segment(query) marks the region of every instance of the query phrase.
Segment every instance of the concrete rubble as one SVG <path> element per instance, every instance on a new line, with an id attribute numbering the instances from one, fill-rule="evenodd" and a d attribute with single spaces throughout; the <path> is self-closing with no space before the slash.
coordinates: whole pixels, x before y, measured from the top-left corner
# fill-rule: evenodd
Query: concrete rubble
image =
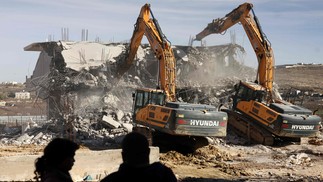
<path id="1" fill-rule="evenodd" d="M 0 139 L 2 144 L 44 144 L 52 138 L 58 136 L 72 137 L 82 143 L 100 146 L 114 146 L 119 137 L 132 130 L 132 117 L 131 113 L 132 99 L 132 93 L 136 87 L 157 87 L 157 68 L 158 62 L 151 51 L 150 46 L 145 44 L 140 46 L 134 64 L 123 76 L 119 81 L 115 79 L 124 60 L 128 44 L 124 43 L 104 44 L 93 42 L 59 42 L 34 43 L 24 48 L 28 51 L 41 51 L 40 56 L 32 76 L 28 81 L 27 87 L 31 90 L 37 92 L 37 99 L 45 99 L 48 103 L 50 120 L 41 126 L 37 126 L 27 129 L 22 136 L 18 133 Z M 237 58 L 244 55 L 244 50 L 241 46 L 234 44 L 205 47 L 173 46 L 174 53 L 177 61 L 177 89 L 178 99 L 185 102 L 211 104 L 217 106 L 226 101 L 227 97 L 233 92 L 233 85 L 243 78 L 252 80 L 255 74 L 255 69 L 243 65 L 243 60 Z"/>

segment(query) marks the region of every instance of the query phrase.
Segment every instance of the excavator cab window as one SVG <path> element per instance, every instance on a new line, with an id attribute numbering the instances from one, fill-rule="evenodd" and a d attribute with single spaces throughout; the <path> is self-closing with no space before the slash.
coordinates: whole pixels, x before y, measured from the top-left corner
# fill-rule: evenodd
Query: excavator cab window
<path id="1" fill-rule="evenodd" d="M 248 87 L 244 85 L 240 85 L 237 95 L 240 99 L 241 97 L 241 100 L 249 101 L 249 100 L 253 99 L 254 91 Z"/>
<path id="2" fill-rule="evenodd" d="M 233 105 L 234 103 L 234 107 L 238 101 L 247 101 L 254 100 L 258 102 L 262 102 L 264 99 L 265 95 L 265 91 L 261 90 L 255 90 L 243 84 L 240 84 L 237 88 L 236 96 L 235 97 Z"/>
<path id="3" fill-rule="evenodd" d="M 149 96 L 148 98 L 149 93 L 142 90 L 136 90 L 135 94 L 134 92 L 133 94 L 133 98 L 134 104 L 133 102 L 133 107 L 134 117 L 135 115 L 139 110 L 140 109 L 144 107 L 144 106 L 148 104 L 148 100 Z"/>
<path id="4" fill-rule="evenodd" d="M 258 101 L 256 102 L 261 102 L 265 100 L 265 93 L 266 95 L 265 91 L 264 91 L 259 90 L 255 92 L 255 96 L 254 100 Z"/>
<path id="5" fill-rule="evenodd" d="M 151 103 L 151 99 L 150 92 L 147 91 L 137 90 L 135 96 L 134 100 L 135 102 L 135 107 L 137 108 L 141 108 Z"/>
<path id="6" fill-rule="evenodd" d="M 133 95 L 134 103 L 134 108 L 135 114 L 138 110 L 138 109 L 142 108 L 149 104 L 160 105 L 164 105 L 165 99 L 165 94 L 162 92 L 155 92 L 151 91 L 137 90 L 135 94 Z"/>
<path id="7" fill-rule="evenodd" d="M 236 88 L 236 92 L 235 96 L 233 100 L 233 108 L 236 108 L 236 104 L 240 101 L 249 101 L 254 99 L 255 95 L 255 91 L 252 89 L 248 87 L 243 84 L 240 83 Z"/>
<path id="8" fill-rule="evenodd" d="M 149 92 L 144 92 L 143 95 L 144 93 L 143 97 L 144 103 L 143 101 L 144 105 L 147 105 L 149 102 Z"/>
<path id="9" fill-rule="evenodd" d="M 134 112 L 133 117 L 135 118 L 136 113 L 140 110 L 139 109 L 143 107 L 143 93 L 145 92 L 139 91 L 137 90 L 136 92 L 132 94 L 133 100 L 133 114 Z"/>
<path id="10" fill-rule="evenodd" d="M 165 95 L 164 93 L 158 92 L 151 92 L 151 104 L 160 105 L 164 105 Z"/>
<path id="11" fill-rule="evenodd" d="M 135 104 L 134 102 L 135 107 L 142 107 L 143 106 L 144 96 L 144 92 L 140 91 L 137 91 L 135 95 L 133 96 L 135 96 L 134 98 Z"/>

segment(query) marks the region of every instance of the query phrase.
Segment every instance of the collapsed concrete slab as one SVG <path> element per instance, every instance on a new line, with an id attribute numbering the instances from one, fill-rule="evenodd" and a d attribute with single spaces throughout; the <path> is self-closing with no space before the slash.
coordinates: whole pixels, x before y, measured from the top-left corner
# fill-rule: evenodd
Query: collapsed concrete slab
<path id="1" fill-rule="evenodd" d="M 102 123 L 106 124 L 109 127 L 113 129 L 118 128 L 122 125 L 121 124 L 113 119 L 111 115 L 106 116 L 104 115 L 102 119 Z"/>

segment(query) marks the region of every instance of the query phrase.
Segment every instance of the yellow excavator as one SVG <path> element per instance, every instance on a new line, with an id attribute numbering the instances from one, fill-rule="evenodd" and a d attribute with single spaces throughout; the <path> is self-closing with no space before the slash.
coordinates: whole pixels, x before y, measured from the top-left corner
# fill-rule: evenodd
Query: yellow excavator
<path id="1" fill-rule="evenodd" d="M 140 132 L 149 137 L 152 136 L 152 144 L 160 142 L 165 144 L 174 145 L 180 144 L 193 149 L 205 145 L 205 136 L 222 137 L 226 137 L 227 117 L 227 113 L 220 111 L 216 107 L 209 105 L 197 104 L 193 104 L 177 101 L 175 92 L 176 86 L 175 78 L 176 74 L 176 60 L 170 43 L 162 32 L 157 20 L 154 18 L 149 4 L 145 4 L 141 9 L 140 13 L 135 25 L 132 37 L 130 41 L 128 52 L 126 54 L 126 59 L 122 69 L 118 69 L 118 73 L 119 77 L 129 69 L 136 61 L 135 56 L 144 34 L 146 36 L 153 52 L 158 61 L 158 82 L 156 88 L 138 88 L 133 95 L 133 130 Z M 178 144 L 171 144 L 176 140 Z"/>
<path id="2" fill-rule="evenodd" d="M 274 57 L 271 45 L 266 36 L 263 32 L 259 22 L 253 10 L 253 4 L 249 3 L 245 3 L 240 5 L 222 18 L 215 19 L 202 31 L 195 36 L 195 40 L 200 41 L 207 36 L 211 34 L 217 34 L 222 33 L 237 23 L 241 23 L 255 52 L 258 62 L 258 68 L 256 82 L 241 82 L 235 86 L 236 91 L 233 97 L 233 104 L 232 109 L 221 109 L 229 114 L 228 125 L 234 129 L 243 136 L 247 137 L 250 141 L 267 145 L 272 145 L 277 141 L 300 141 L 300 137 L 308 137 L 315 136 L 319 130 L 322 119 L 318 116 L 313 114 L 311 110 L 292 104 L 282 100 L 278 92 L 273 88 L 274 74 Z"/>

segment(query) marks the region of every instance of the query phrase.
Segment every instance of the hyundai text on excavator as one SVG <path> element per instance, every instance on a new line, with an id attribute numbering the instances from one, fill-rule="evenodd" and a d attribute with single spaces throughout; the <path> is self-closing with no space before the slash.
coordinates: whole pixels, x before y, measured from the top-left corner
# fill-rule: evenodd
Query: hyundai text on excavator
<path id="1" fill-rule="evenodd" d="M 153 15 L 149 4 L 145 4 L 142 8 L 136 22 L 130 43 L 125 63 L 122 69 L 119 69 L 119 76 L 123 75 L 135 62 L 135 56 L 144 34 L 146 36 L 153 52 L 158 60 L 158 65 L 157 88 L 138 88 L 133 95 L 133 119 L 134 127 L 133 129 L 143 133 L 147 136 L 152 133 L 153 139 L 152 144 L 163 141 L 156 141 L 155 138 L 161 139 L 160 135 L 164 136 L 161 138 L 168 138 L 168 142 L 178 141 L 186 147 L 191 147 L 193 150 L 205 144 L 206 140 L 205 136 L 226 137 L 227 117 L 227 113 L 220 111 L 216 107 L 209 105 L 193 104 L 177 101 L 175 92 L 176 60 L 170 43 L 162 32 L 160 27 Z"/>
<path id="2" fill-rule="evenodd" d="M 224 17 L 216 19 L 209 23 L 205 29 L 196 35 L 195 40 L 200 41 L 205 37 L 211 34 L 215 34 L 222 33 L 237 23 L 241 23 L 245 31 L 257 57 L 258 65 L 257 77 L 255 82 L 241 82 L 235 86 L 236 91 L 233 97 L 233 104 L 232 109 L 221 109 L 229 114 L 228 125 L 237 131 L 241 135 L 246 137 L 251 141 L 255 143 L 260 143 L 266 145 L 273 145 L 275 141 L 300 141 L 301 137 L 311 137 L 316 135 L 319 130 L 321 119 L 319 116 L 313 114 L 311 110 L 292 104 L 282 100 L 278 92 L 273 88 L 274 74 L 274 57 L 271 45 L 266 36 L 263 32 L 259 22 L 253 10 L 253 5 L 249 3 L 243 3 Z"/>

